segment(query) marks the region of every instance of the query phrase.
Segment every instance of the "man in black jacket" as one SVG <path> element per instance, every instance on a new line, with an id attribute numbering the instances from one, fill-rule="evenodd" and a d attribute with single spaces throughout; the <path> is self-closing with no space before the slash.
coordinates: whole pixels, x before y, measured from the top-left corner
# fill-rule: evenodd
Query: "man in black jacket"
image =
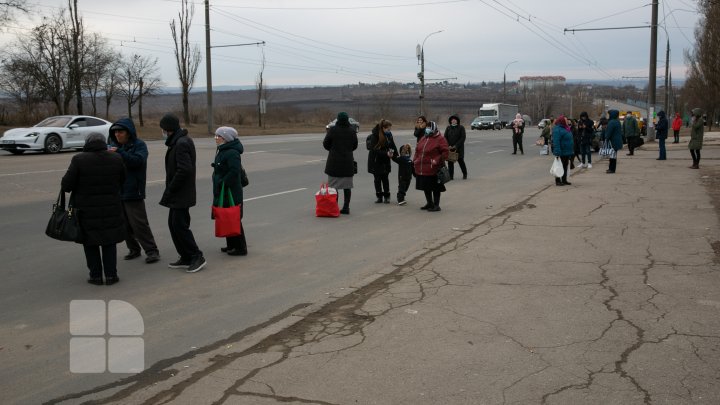
<path id="1" fill-rule="evenodd" d="M 166 188 L 159 204 L 170 208 L 168 220 L 169 228 L 174 245 L 180 257 L 178 261 L 169 264 L 169 268 L 185 268 L 187 272 L 193 273 L 202 269 L 206 264 L 206 260 L 197 245 L 190 227 L 190 217 L 189 208 L 196 204 L 196 153 L 194 144 L 186 129 L 181 129 L 179 119 L 174 115 L 168 113 L 161 119 L 160 123 L 168 150 L 165 157 L 166 181 Z"/>
<path id="2" fill-rule="evenodd" d="M 139 257 L 141 253 L 141 246 L 146 254 L 146 263 L 154 263 L 160 260 L 159 252 L 152 232 L 150 228 L 144 200 L 145 196 L 148 150 L 145 142 L 138 138 L 133 120 L 129 118 L 123 118 L 111 125 L 109 137 L 110 145 L 109 150 L 115 152 L 121 156 L 125 165 L 126 175 L 121 194 L 127 232 L 126 244 L 129 250 L 124 259 L 129 260 Z"/>

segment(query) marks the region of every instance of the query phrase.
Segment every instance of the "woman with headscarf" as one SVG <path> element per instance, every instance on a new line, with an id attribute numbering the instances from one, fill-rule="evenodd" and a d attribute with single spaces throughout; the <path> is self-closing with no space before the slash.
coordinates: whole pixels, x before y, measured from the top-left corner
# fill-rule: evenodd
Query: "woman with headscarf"
<path id="1" fill-rule="evenodd" d="M 213 170 L 212 179 L 213 187 L 214 205 L 223 207 L 224 201 L 220 201 L 220 195 L 223 184 L 226 195 L 231 195 L 236 205 L 241 205 L 241 220 L 245 212 L 243 204 L 243 188 L 241 182 L 241 175 L 242 167 L 241 158 L 244 148 L 238 137 L 237 131 L 231 127 L 224 126 L 217 129 L 215 133 L 215 138 L 217 149 L 215 158 L 212 164 Z M 237 236 L 226 237 L 226 247 L 222 247 L 221 251 L 233 256 L 247 256 L 246 231 L 241 222 L 241 235 Z"/>
<path id="2" fill-rule="evenodd" d="M 344 112 L 340 112 L 337 116 L 337 120 L 335 125 L 329 128 L 323 141 L 323 148 L 329 151 L 324 172 L 328 175 L 328 185 L 338 190 L 342 189 L 344 192 L 344 203 L 340 213 L 345 214 L 349 214 L 349 207 L 353 185 L 353 177 L 355 173 L 355 165 L 353 155 L 353 151 L 357 149 L 358 144 L 357 133 L 354 127 L 350 125 L 348 113 Z"/>
<path id="3" fill-rule="evenodd" d="M 557 186 L 572 185 L 567 180 L 568 166 L 572 158 L 574 160 L 574 148 L 573 135 L 570 127 L 566 119 L 562 114 L 556 120 L 553 128 L 552 139 L 553 144 L 552 149 L 554 155 L 561 160 L 564 171 L 562 176 L 554 178 Z"/>
<path id="4" fill-rule="evenodd" d="M 418 142 L 413 160 L 413 164 L 416 177 L 416 189 L 424 192 L 427 204 L 420 209 L 432 212 L 440 211 L 440 193 L 446 191 L 445 185 L 438 182 L 438 171 L 443 167 L 449 152 L 449 147 L 446 139 L 438 130 L 435 121 L 430 121 L 424 131 L 424 135 Z"/>
<path id="5" fill-rule="evenodd" d="M 84 238 L 82 242 L 87 263 L 90 273 L 88 283 L 96 285 L 112 285 L 119 281 L 117 274 L 117 244 L 125 240 L 126 232 L 121 197 L 121 191 L 125 178 L 125 169 L 122 158 L 118 153 L 108 151 L 105 135 L 93 132 L 87 138 L 82 152 L 74 156 L 66 173 L 61 182 L 63 192 L 72 192 L 72 205 L 79 212 L 80 226 Z"/>

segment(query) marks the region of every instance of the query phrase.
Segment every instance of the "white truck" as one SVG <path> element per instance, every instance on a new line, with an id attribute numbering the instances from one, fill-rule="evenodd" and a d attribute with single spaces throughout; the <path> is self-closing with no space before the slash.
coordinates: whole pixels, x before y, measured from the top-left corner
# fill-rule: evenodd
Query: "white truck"
<path id="1" fill-rule="evenodd" d="M 475 118 L 471 124 L 471 129 L 500 129 L 505 128 L 508 123 L 515 119 L 515 116 L 518 112 L 518 106 L 509 104 L 497 103 L 490 104 L 483 104 L 478 111 L 478 117 Z"/>

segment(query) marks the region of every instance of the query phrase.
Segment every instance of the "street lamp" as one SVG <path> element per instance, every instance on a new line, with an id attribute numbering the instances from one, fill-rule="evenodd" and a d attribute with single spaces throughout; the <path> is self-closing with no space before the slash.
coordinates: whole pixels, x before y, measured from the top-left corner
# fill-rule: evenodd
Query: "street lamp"
<path id="1" fill-rule="evenodd" d="M 421 45 L 419 43 L 416 47 L 416 54 L 421 66 L 420 74 L 418 72 L 418 77 L 421 83 L 420 97 L 420 115 L 425 115 L 424 97 L 425 89 L 424 64 L 424 44 L 427 39 L 431 36 L 438 33 L 443 32 L 443 30 L 439 30 L 431 33 L 426 36 Z"/>
<path id="2" fill-rule="evenodd" d="M 506 96 L 506 71 L 509 66 L 510 65 L 519 61 L 516 60 L 508 63 L 507 63 L 504 69 L 503 76 L 503 104 L 506 100 L 505 101 Z"/>

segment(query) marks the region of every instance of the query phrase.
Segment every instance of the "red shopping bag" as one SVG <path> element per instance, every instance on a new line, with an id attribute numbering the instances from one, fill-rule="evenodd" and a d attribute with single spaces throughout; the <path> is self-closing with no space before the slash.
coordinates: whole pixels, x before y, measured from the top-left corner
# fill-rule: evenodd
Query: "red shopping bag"
<path id="1" fill-rule="evenodd" d="M 224 207 L 225 193 L 225 184 L 223 183 L 221 187 L 221 190 L 218 202 L 219 206 L 212 206 L 212 214 L 215 221 L 215 237 L 227 237 L 240 236 L 242 232 L 241 221 L 241 204 L 235 205 L 235 203 L 231 192 L 228 193 L 229 206 Z"/>
<path id="2" fill-rule="evenodd" d="M 338 204 L 338 196 L 337 191 L 333 188 L 328 187 L 327 183 L 323 183 L 315 196 L 316 202 L 316 217 L 340 217 L 340 210 Z"/>

